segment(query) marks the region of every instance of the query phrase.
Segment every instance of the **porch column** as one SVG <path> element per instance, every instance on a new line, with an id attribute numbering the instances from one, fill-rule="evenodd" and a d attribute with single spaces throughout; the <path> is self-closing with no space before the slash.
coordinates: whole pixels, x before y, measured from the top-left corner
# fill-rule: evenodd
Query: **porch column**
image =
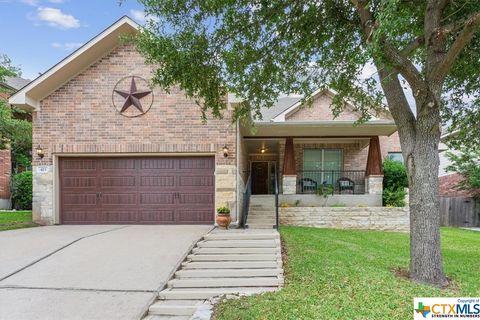
<path id="1" fill-rule="evenodd" d="M 282 180 L 283 194 L 296 194 L 296 167 L 294 151 L 293 138 L 290 137 L 286 139 L 283 167 L 283 178 Z"/>
<path id="2" fill-rule="evenodd" d="M 368 154 L 366 169 L 366 193 L 370 194 L 381 195 L 383 194 L 383 173 L 381 152 L 379 139 L 378 135 L 370 139 Z"/>

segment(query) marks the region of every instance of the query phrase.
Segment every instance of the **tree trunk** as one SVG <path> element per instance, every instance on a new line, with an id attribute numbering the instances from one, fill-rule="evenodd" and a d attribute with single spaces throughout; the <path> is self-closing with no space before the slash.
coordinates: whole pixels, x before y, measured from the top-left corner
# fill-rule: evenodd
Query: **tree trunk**
<path id="1" fill-rule="evenodd" d="M 443 263 L 441 253 L 440 230 L 440 218 L 438 192 L 438 169 L 439 165 L 438 146 L 440 138 L 440 108 L 438 103 L 439 99 L 431 92 L 417 92 L 416 106 L 418 111 L 415 117 L 407 101 L 398 77 L 390 68 L 377 63 L 381 84 L 387 100 L 390 111 L 396 123 L 404 157 L 406 164 L 409 183 L 410 201 L 410 274 L 411 279 L 417 282 L 426 283 L 437 286 L 443 286 L 447 284 L 443 269 Z"/>
<path id="2" fill-rule="evenodd" d="M 416 105 L 420 108 L 415 123 L 415 140 L 404 141 L 407 150 L 411 150 L 407 154 L 406 160 L 410 192 L 410 278 L 416 282 L 427 283 L 441 287 L 446 285 L 447 281 L 443 271 L 443 264 L 441 252 L 439 196 L 438 173 L 439 163 L 438 146 L 440 138 L 440 107 L 434 103 L 435 99 L 424 99 L 424 105 Z"/>

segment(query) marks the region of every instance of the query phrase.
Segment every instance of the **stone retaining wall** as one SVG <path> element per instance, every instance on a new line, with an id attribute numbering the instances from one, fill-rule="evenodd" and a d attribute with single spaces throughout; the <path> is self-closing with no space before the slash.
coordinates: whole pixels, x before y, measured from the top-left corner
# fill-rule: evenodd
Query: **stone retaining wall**
<path id="1" fill-rule="evenodd" d="M 287 208 L 279 208 L 279 217 L 281 225 L 303 226 L 313 227 L 332 228 L 363 229 L 398 231 L 409 231 L 409 211 L 408 207 L 397 208 L 385 207 L 344 207 L 340 208 L 324 207 L 289 207 Z"/>

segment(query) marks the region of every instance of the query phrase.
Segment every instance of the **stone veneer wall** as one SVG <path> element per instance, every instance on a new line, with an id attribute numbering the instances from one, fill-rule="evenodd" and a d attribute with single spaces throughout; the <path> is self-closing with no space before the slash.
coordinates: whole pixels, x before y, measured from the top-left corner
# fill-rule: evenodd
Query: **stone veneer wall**
<path id="1" fill-rule="evenodd" d="M 202 123 L 200 107 L 177 88 L 172 88 L 169 94 L 157 88 L 153 88 L 154 100 L 150 111 L 140 117 L 128 118 L 118 114 L 112 104 L 112 91 L 116 83 L 125 76 L 136 75 L 149 80 L 153 71 L 152 66 L 145 64 L 144 59 L 132 45 L 120 45 L 41 101 L 40 110 L 33 113 L 33 146 L 39 145 L 47 152 L 42 160 L 34 155 L 33 164 L 33 217 L 36 222 L 50 224 L 58 222 L 55 218 L 55 193 L 53 189 L 55 176 L 54 157 L 75 154 L 94 155 L 111 154 L 135 156 L 171 154 L 198 154 L 214 156 L 216 165 L 215 178 L 215 206 L 225 205 L 230 206 L 234 220 L 236 218 L 237 196 L 236 140 L 237 136 L 236 126 L 231 121 L 232 109 L 225 110 L 223 120 L 209 118 L 206 123 Z M 225 159 L 222 152 L 225 144 L 229 149 L 229 156 Z"/>
<path id="2" fill-rule="evenodd" d="M 344 207 L 340 208 L 324 207 L 290 207 L 286 208 L 279 208 L 279 217 L 281 225 L 301 226 L 313 227 L 330 228 L 363 229 L 381 230 L 392 231 L 409 231 L 409 211 L 408 207 L 397 208 L 383 207 Z"/>

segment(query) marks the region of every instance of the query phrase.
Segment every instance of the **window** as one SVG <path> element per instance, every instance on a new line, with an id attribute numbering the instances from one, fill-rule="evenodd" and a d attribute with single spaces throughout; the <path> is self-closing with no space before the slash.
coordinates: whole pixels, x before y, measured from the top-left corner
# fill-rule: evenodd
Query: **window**
<path id="1" fill-rule="evenodd" d="M 325 182 L 328 184 L 333 185 L 335 180 L 339 175 L 339 171 L 343 170 L 343 153 L 341 149 L 304 149 L 303 166 L 304 173 L 303 171 L 302 184 L 311 184 L 313 189 L 314 188 Z"/>
<path id="2" fill-rule="evenodd" d="M 387 158 L 391 160 L 401 162 L 403 165 L 404 161 L 403 156 L 401 152 L 388 152 Z"/>

